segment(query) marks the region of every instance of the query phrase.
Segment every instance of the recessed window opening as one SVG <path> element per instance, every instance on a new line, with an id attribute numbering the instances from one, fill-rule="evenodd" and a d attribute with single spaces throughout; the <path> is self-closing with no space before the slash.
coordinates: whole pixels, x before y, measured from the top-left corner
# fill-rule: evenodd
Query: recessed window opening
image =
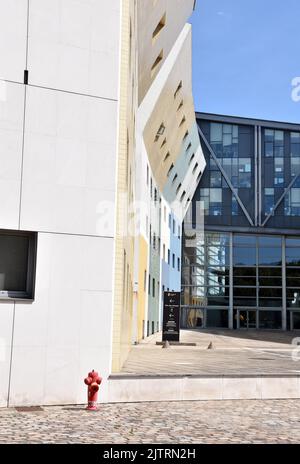
<path id="1" fill-rule="evenodd" d="M 165 156 L 165 157 L 163 161 L 166 162 L 169 157 L 170 157 L 170 153 L 168 151 L 166 155 Z"/>
<path id="2" fill-rule="evenodd" d="M 186 122 L 186 118 L 184 115 L 179 125 L 179 127 L 183 127 L 181 126 Z"/>
<path id="3" fill-rule="evenodd" d="M 178 85 L 174 94 L 174 97 L 175 99 L 182 88 L 182 80 L 181 80 Z"/>
<path id="4" fill-rule="evenodd" d="M 155 60 L 151 68 L 151 77 L 153 77 L 156 72 L 157 71 L 159 66 L 163 59 L 163 50 L 161 50 L 161 51 Z"/>
<path id="5" fill-rule="evenodd" d="M 172 183 L 173 185 L 178 177 L 178 174 L 175 174 L 175 175 L 173 178 Z"/>
<path id="6" fill-rule="evenodd" d="M 154 42 L 158 37 L 164 27 L 165 27 L 166 23 L 166 13 L 164 13 L 164 14 L 157 25 L 154 31 L 153 30 L 152 38 Z"/>
<path id="7" fill-rule="evenodd" d="M 167 174 L 168 178 L 170 174 L 174 168 L 174 164 L 172 163 Z"/>
<path id="8" fill-rule="evenodd" d="M 180 183 L 177 188 L 176 190 L 176 194 L 178 194 L 178 192 L 179 192 L 182 185 L 181 183 Z"/>
<path id="9" fill-rule="evenodd" d="M 0 298 L 7 299 L 34 299 L 34 293 L 35 269 L 36 255 L 36 247 L 37 235 L 36 233 L 13 231 L 4 231 L 0 230 Z"/>

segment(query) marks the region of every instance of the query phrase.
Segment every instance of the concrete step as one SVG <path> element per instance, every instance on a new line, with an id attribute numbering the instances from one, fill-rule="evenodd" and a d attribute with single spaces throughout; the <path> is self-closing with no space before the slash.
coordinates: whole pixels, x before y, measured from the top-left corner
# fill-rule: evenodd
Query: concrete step
<path id="1" fill-rule="evenodd" d="M 144 375 L 122 374 L 114 374 L 109 377 L 108 381 L 107 402 L 111 403 L 126 402 L 176 401 L 207 400 L 275 399 L 290 399 L 300 398 L 300 375 L 286 374 L 238 375 L 165 375 Z"/>

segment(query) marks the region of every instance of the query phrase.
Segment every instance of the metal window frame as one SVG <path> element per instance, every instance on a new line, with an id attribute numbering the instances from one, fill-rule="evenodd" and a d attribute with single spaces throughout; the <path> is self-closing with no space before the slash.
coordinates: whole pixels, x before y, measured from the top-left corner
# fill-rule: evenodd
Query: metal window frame
<path id="1" fill-rule="evenodd" d="M 235 197 L 239 204 L 242 210 L 251 226 L 255 226 L 246 208 L 240 198 L 236 190 L 233 186 L 228 176 L 220 162 L 210 144 L 206 138 L 203 132 L 198 123 L 197 123 L 199 135 L 205 144 L 210 153 L 214 160 L 217 166 L 221 172 L 227 183 L 231 191 Z"/>
<path id="2" fill-rule="evenodd" d="M 262 225 L 263 228 L 274 214 L 276 210 L 284 199 L 285 199 L 286 196 L 290 191 L 293 186 L 299 178 L 300 177 L 300 173 L 297 174 L 292 180 L 288 186 L 278 200 L 274 206 L 272 210 L 268 215 L 261 225 Z"/>

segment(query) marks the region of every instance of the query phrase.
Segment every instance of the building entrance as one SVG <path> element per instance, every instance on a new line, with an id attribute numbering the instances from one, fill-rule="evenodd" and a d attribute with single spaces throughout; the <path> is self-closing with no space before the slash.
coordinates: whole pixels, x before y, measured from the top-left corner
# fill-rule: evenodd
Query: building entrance
<path id="1" fill-rule="evenodd" d="M 256 329 L 257 327 L 257 311 L 253 310 L 238 310 L 237 313 L 237 329 Z"/>

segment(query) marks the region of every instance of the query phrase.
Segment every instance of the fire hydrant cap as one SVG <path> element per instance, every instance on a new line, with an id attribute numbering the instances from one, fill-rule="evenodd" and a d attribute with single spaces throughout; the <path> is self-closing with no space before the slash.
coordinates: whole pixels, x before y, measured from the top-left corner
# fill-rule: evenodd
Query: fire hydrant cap
<path id="1" fill-rule="evenodd" d="M 91 385 L 91 384 L 93 380 L 90 376 L 84 379 L 84 383 L 87 385 Z"/>

